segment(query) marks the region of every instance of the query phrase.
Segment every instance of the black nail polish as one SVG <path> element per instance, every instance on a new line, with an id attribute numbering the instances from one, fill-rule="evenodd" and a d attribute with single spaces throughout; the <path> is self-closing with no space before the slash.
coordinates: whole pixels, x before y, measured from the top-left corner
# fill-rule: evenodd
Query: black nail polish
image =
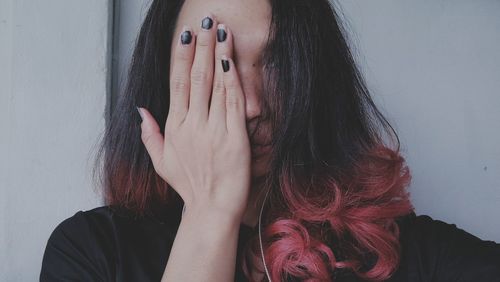
<path id="1" fill-rule="evenodd" d="M 184 45 L 190 44 L 192 40 L 192 35 L 190 31 L 187 30 L 185 31 L 181 34 L 181 43 Z"/>
<path id="2" fill-rule="evenodd" d="M 204 29 L 208 30 L 212 28 L 213 24 L 213 20 L 209 17 L 205 17 L 202 21 L 202 23 L 201 27 Z"/>
<path id="3" fill-rule="evenodd" d="M 224 73 L 225 72 L 229 71 L 230 67 L 229 61 L 227 60 L 222 59 L 221 61 L 223 69 Z"/>
<path id="4" fill-rule="evenodd" d="M 220 42 L 224 42 L 226 40 L 227 36 L 227 34 L 225 30 L 221 28 L 220 27 L 217 31 L 217 41 Z"/>

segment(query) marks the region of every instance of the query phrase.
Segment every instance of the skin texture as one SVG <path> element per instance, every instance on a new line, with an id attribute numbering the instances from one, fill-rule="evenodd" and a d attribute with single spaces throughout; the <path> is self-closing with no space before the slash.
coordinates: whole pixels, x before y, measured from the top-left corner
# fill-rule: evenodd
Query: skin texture
<path id="1" fill-rule="evenodd" d="M 223 24 L 230 31 L 233 38 L 232 56 L 239 76 L 245 99 L 245 118 L 249 135 L 254 130 L 261 113 L 260 99 L 262 88 L 262 67 L 261 55 L 269 34 L 269 28 L 271 13 L 271 8 L 267 0 L 250 1 L 246 0 L 235 0 L 231 1 L 223 0 L 186 0 L 180 12 L 175 29 L 174 34 L 180 34 L 186 25 L 190 27 L 194 35 L 199 33 L 201 29 L 200 20 L 210 14 L 217 22 Z M 250 226 L 255 226 L 258 221 L 258 213 L 261 203 L 257 196 L 260 186 L 259 182 L 268 170 L 269 158 L 268 151 L 270 146 L 252 147 L 251 186 L 247 207 L 243 216 L 243 223 Z M 269 132 L 265 122 L 262 122 L 250 144 L 269 144 Z M 171 48 L 172 55 L 177 41 L 173 40 Z M 172 74 L 173 59 L 171 55 L 170 72 Z M 218 67 L 220 57 L 216 59 L 214 66 Z"/>
<path id="2" fill-rule="evenodd" d="M 250 141 L 248 131 L 253 129 L 250 123 L 261 114 L 259 94 L 262 82 L 261 73 L 258 68 L 261 51 L 267 37 L 267 24 L 254 31 L 250 28 L 258 19 L 252 17 L 268 11 L 258 4 L 254 9 L 245 8 L 246 2 L 211 1 L 209 6 L 205 6 L 207 2 L 187 1 L 182 9 L 171 48 L 170 89 L 170 106 L 165 127 L 165 137 L 160 132 L 160 127 L 146 108 L 138 108 L 142 118 L 141 129 L 141 138 L 151 158 L 156 172 L 175 189 L 184 201 L 186 208 L 179 226 L 165 270 L 162 281 L 234 281 L 237 242 L 240 223 L 254 219 L 256 215 L 249 196 L 253 180 L 265 171 L 264 163 L 252 160 L 251 143 L 264 143 L 265 134 L 258 134 L 259 140 Z M 195 36 L 190 44 L 180 44 L 180 34 L 189 29 Z M 225 27 L 227 38 L 224 42 L 216 42 L 216 30 Z M 200 30 L 200 21 L 208 16 L 214 21 L 211 28 Z M 219 21 L 230 21 L 241 30 L 242 37 L 233 36 L 230 22 L 218 25 Z M 222 71 L 221 59 L 228 61 L 229 69 Z M 247 16 L 248 9 L 253 13 Z M 243 50 L 236 52 L 238 47 Z"/>

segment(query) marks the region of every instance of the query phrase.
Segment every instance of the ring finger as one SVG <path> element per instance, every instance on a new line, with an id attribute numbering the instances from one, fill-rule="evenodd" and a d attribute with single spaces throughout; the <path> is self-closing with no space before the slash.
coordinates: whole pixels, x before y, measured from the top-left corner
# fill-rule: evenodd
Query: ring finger
<path id="1" fill-rule="evenodd" d="M 210 104 L 209 115 L 209 123 L 213 123 L 217 125 L 222 125 L 227 132 L 226 123 L 226 93 L 223 78 L 223 68 L 221 64 L 222 56 L 226 54 L 226 57 L 232 57 L 232 42 L 233 38 L 229 28 L 222 24 L 219 24 L 217 28 L 217 42 L 215 50 L 215 70 L 214 85 Z"/>

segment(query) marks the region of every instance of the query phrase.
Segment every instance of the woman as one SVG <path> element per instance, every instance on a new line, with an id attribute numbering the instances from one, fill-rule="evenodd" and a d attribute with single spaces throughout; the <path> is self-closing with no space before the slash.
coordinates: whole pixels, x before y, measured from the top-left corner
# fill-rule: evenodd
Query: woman
<path id="1" fill-rule="evenodd" d="M 410 173 L 400 154 L 397 135 L 373 103 L 351 55 L 336 14 L 327 0 L 265 0 L 247 1 L 155 0 L 152 4 L 142 27 L 132 60 L 127 87 L 114 111 L 100 151 L 103 162 L 101 177 L 107 205 L 88 211 L 78 212 L 55 229 L 47 244 L 40 277 L 42 281 L 69 280 L 96 281 L 355 281 L 500 281 L 500 246 L 493 241 L 483 241 L 452 225 L 421 215 L 415 215 L 406 189 L 410 181 Z"/>

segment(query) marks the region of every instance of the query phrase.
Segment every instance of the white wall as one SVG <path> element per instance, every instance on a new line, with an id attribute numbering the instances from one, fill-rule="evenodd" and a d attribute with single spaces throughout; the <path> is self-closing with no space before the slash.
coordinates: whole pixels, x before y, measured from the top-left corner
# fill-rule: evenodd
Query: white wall
<path id="1" fill-rule="evenodd" d="M 93 191 L 90 176 L 93 148 L 104 128 L 104 111 L 106 99 L 108 64 L 108 25 L 109 1 L 97 0 L 76 1 L 60 0 L 36 1 L 0 0 L 0 172 L 0 225 L 0 281 L 38 281 L 42 256 L 48 237 L 57 224 L 77 211 L 100 205 L 100 201 Z"/>

